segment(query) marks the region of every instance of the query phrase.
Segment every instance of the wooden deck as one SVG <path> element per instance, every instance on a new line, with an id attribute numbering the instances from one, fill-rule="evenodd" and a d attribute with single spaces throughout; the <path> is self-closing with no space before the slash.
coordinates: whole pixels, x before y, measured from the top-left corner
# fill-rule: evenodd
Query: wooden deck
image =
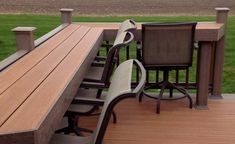
<path id="1" fill-rule="evenodd" d="M 209 100 L 209 110 L 201 110 L 189 109 L 186 104 L 187 100 L 173 101 L 166 101 L 162 103 L 161 111 L 160 115 L 155 114 L 155 101 L 149 99 L 139 103 L 134 99 L 125 100 L 116 107 L 116 111 L 118 116 L 118 124 L 113 124 L 110 122 L 105 138 L 105 143 L 112 144 L 157 144 L 155 143 L 164 144 L 235 144 L 235 95 L 225 95 L 223 100 Z M 94 127 L 96 124 L 96 118 L 92 117 L 87 118 L 82 118 L 80 122 L 82 126 L 87 127 Z"/>

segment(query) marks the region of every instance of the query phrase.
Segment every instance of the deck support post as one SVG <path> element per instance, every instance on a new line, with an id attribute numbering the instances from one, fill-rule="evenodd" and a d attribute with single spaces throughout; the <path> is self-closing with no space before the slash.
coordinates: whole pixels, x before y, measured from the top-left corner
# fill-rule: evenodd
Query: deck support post
<path id="1" fill-rule="evenodd" d="M 34 40 L 33 31 L 37 28 L 33 27 L 17 27 L 11 30 L 15 33 L 16 37 L 16 47 L 17 51 L 22 50 L 30 51 L 34 49 L 35 48 L 34 44 Z"/>
<path id="2" fill-rule="evenodd" d="M 211 42 L 203 41 L 199 43 L 199 45 L 197 63 L 197 89 L 198 87 L 197 93 L 195 109 L 208 109 L 208 100 L 209 86 L 210 72 L 211 56 L 212 44 Z"/>
<path id="3" fill-rule="evenodd" d="M 225 33 L 223 37 L 217 42 L 216 41 L 215 50 L 215 54 L 213 74 L 212 74 L 213 76 L 212 81 L 213 79 L 212 91 L 212 95 L 209 97 L 219 99 L 223 98 L 222 97 L 222 91 L 223 75 L 224 57 L 225 42 L 226 36 L 227 21 L 228 17 L 228 13 L 230 9 L 228 8 L 215 8 L 216 12 L 217 12 L 216 17 L 216 23 L 224 23 L 224 29 Z"/>
<path id="4" fill-rule="evenodd" d="M 61 10 L 60 8 L 61 16 L 61 23 L 64 24 L 71 24 L 72 22 L 72 15 L 73 9 L 62 8 Z"/>

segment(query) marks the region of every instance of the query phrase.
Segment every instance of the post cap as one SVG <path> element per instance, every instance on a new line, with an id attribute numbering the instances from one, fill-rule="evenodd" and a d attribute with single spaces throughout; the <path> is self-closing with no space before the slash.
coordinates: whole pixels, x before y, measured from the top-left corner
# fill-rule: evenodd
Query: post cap
<path id="1" fill-rule="evenodd" d="M 218 7 L 214 9 L 217 11 L 222 11 L 226 12 L 230 11 L 230 9 L 226 7 Z"/>
<path id="2" fill-rule="evenodd" d="M 37 29 L 35 28 L 37 27 L 17 27 L 13 29 L 10 31 L 17 32 L 31 32 Z"/>
<path id="3" fill-rule="evenodd" d="M 60 11 L 61 12 L 71 12 L 75 10 L 73 9 L 65 8 L 61 8 Z"/>

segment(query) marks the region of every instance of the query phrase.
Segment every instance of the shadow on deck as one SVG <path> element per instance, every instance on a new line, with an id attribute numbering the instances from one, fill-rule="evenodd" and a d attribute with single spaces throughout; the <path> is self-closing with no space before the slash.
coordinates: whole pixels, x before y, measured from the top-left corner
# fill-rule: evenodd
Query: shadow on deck
<path id="1" fill-rule="evenodd" d="M 154 100 L 146 99 L 141 103 L 134 99 L 123 100 L 116 108 L 116 112 L 118 116 L 118 124 L 113 124 L 110 122 L 105 138 L 105 143 L 112 144 L 154 144 L 158 143 L 163 144 L 224 144 L 235 144 L 235 95 L 224 95 L 224 99 L 218 100 L 209 99 L 209 110 L 203 110 L 189 109 L 188 106 L 187 99 L 176 101 L 163 101 L 161 107 L 161 114 L 159 115 L 155 114 L 155 108 L 156 104 Z M 94 128 L 97 121 L 97 117 L 91 117 L 87 118 L 82 118 L 80 122 L 82 126 L 87 127 Z"/>

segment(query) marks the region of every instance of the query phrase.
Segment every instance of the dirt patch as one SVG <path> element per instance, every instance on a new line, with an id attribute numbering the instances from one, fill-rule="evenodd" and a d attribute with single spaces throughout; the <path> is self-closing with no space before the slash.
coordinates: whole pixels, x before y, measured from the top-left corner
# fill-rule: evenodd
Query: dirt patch
<path id="1" fill-rule="evenodd" d="M 100 15 L 104 16 L 111 15 L 215 15 L 214 8 L 217 7 L 229 7 L 231 10 L 230 14 L 235 15 L 235 4 L 234 0 L 0 0 L 0 13 L 33 13 L 54 14 L 58 14 L 58 9 L 63 8 L 73 8 L 76 15 Z"/>

